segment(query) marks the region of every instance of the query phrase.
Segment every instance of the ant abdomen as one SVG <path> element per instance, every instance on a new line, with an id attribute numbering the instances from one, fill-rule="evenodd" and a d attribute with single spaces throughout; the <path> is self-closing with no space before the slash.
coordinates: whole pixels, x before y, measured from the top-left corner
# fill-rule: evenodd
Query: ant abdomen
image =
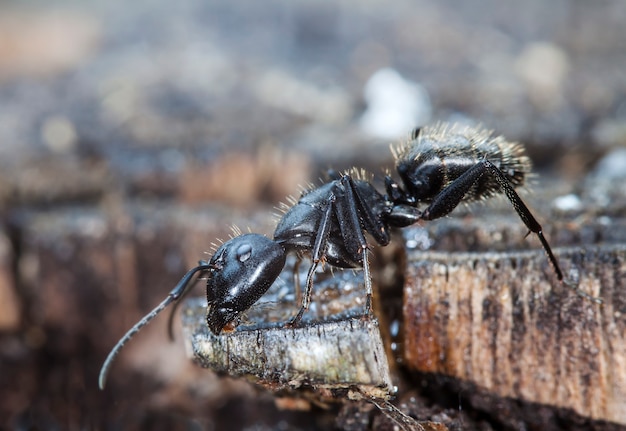
<path id="1" fill-rule="evenodd" d="M 469 170 L 485 159 L 490 162 L 499 169 L 513 187 L 522 186 L 531 170 L 531 162 L 524 152 L 524 148 L 519 144 L 510 142 L 486 129 L 455 124 L 439 124 L 434 126 L 416 130 L 408 141 L 393 149 L 397 171 L 407 192 L 415 202 L 428 202 Z M 497 178 L 491 175 L 481 175 L 465 193 L 463 201 L 472 201 L 488 198 L 498 193 L 503 193 Z"/>

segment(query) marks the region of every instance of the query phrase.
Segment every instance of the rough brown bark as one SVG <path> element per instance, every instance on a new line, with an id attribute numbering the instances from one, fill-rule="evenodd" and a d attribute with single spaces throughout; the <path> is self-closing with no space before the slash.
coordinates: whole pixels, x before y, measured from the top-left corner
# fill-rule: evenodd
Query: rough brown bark
<path id="1" fill-rule="evenodd" d="M 624 338 L 626 327 L 626 295 L 623 278 L 626 256 L 626 245 L 561 249 L 558 256 L 563 268 L 576 268 L 580 275 L 579 289 L 603 299 L 604 305 L 598 305 L 573 293 L 568 287 L 557 282 L 541 251 L 506 253 L 454 253 L 414 252 L 409 255 L 404 303 L 405 364 L 411 369 L 431 373 L 441 373 L 473 384 L 500 397 L 517 399 L 572 410 L 583 416 L 626 425 L 626 342 Z"/>

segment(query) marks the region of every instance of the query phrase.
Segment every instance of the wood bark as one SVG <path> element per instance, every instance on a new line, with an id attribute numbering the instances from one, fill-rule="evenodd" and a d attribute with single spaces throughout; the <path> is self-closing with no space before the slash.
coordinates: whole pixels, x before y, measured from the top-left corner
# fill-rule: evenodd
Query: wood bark
<path id="1" fill-rule="evenodd" d="M 573 410 L 583 416 L 626 425 L 626 292 L 624 288 L 624 270 L 626 266 L 626 245 L 608 245 L 558 250 L 558 258 L 567 273 L 576 272 L 580 274 L 579 289 L 602 299 L 604 303 L 599 305 L 577 295 L 565 284 L 558 282 L 541 251 L 490 253 L 468 253 L 413 252 L 409 254 L 404 293 L 404 314 L 405 363 L 409 368 L 423 372 L 444 374 L 473 384 L 500 397 L 516 399 Z"/>

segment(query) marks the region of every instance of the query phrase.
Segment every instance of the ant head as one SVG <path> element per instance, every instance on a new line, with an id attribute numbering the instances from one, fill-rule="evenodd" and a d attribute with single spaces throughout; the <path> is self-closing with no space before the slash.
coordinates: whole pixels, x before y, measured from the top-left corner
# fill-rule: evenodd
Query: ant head
<path id="1" fill-rule="evenodd" d="M 233 323 L 238 317 L 258 300 L 269 288 L 276 279 L 284 267 L 286 254 L 283 246 L 262 235 L 256 234 L 245 234 L 234 238 L 222 245 L 216 252 L 208 264 L 212 267 L 207 283 L 207 299 L 208 303 L 207 322 L 209 328 L 213 333 L 218 334 L 226 327 Z"/>
<path id="2" fill-rule="evenodd" d="M 218 334 L 226 327 L 234 327 L 235 319 L 255 302 L 266 292 L 284 267 L 285 261 L 285 250 L 281 245 L 261 235 L 247 234 L 235 238 L 222 245 L 209 262 L 201 262 L 197 267 L 190 269 L 165 299 L 148 314 L 139 321 L 121 338 L 108 355 L 100 371 L 99 382 L 100 389 L 104 388 L 109 370 L 115 358 L 126 343 L 141 329 L 172 303 L 176 306 L 193 285 L 192 281 L 197 273 L 208 273 L 207 290 L 208 307 L 207 322 L 212 332 Z M 170 316 L 170 337 L 173 338 L 171 330 L 172 321 Z"/>

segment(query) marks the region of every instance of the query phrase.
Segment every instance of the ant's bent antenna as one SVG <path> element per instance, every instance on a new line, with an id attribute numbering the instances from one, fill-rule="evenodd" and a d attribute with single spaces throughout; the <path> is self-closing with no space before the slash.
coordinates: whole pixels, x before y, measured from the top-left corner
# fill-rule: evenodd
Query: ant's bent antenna
<path id="1" fill-rule="evenodd" d="M 170 341 L 174 341 L 173 323 L 177 308 L 180 304 L 182 299 L 186 293 L 189 291 L 187 290 L 180 295 L 177 302 L 175 302 L 171 310 L 168 320 L 168 334 Z M 209 265 L 209 262 L 201 259 L 198 263 L 198 268 L 204 266 Z"/>
<path id="2" fill-rule="evenodd" d="M 162 302 L 133 326 L 118 342 L 110 352 L 102 366 L 99 376 L 99 387 L 102 391 L 105 386 L 108 373 L 111 366 L 114 360 L 124 346 L 141 328 L 147 324 L 169 305 L 179 299 L 186 294 L 193 276 L 198 272 L 214 269 L 214 265 L 204 263 L 188 271 L 185 275 Z"/>

